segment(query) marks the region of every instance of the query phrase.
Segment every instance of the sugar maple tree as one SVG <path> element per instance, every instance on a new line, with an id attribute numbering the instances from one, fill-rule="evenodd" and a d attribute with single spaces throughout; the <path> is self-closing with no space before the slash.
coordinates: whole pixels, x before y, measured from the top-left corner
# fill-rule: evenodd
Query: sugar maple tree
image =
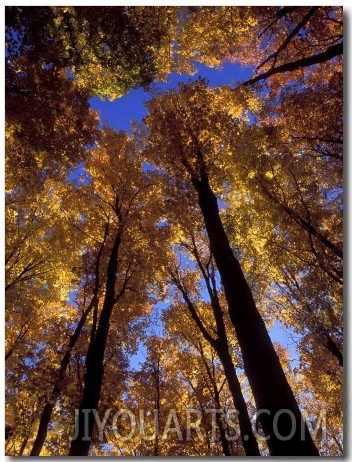
<path id="1" fill-rule="evenodd" d="M 241 350 L 245 369 L 259 409 L 268 409 L 272 414 L 260 419 L 266 434 L 270 436 L 268 444 L 272 454 L 319 454 L 308 432 L 304 442 L 300 440 L 298 433 L 288 441 L 284 442 L 273 433 L 273 417 L 278 409 L 289 409 L 298 421 L 302 419 L 297 403 L 287 382 L 261 316 L 256 307 L 253 297 L 238 260 L 231 248 L 220 217 L 217 201 L 209 179 L 216 176 L 217 170 L 221 171 L 220 181 L 224 182 L 224 169 L 219 170 L 230 150 L 226 144 L 226 133 L 235 133 L 234 146 L 239 132 L 239 127 L 243 122 L 241 107 L 236 99 L 227 99 L 228 107 L 222 92 L 207 89 L 202 81 L 187 86 L 181 85 L 179 92 L 171 91 L 154 99 L 149 105 L 149 114 L 146 120 L 149 130 L 147 152 L 153 153 L 158 152 L 158 162 L 161 167 L 169 170 L 172 176 L 187 174 L 186 188 L 194 188 L 203 218 L 211 250 L 221 278 L 231 320 L 234 326 Z M 281 419 L 281 434 L 288 434 L 288 423 Z M 233 107 L 237 108 L 237 114 L 233 117 Z M 275 382 L 267 379 L 275 375 Z M 265 372 L 261 367 L 265 363 Z M 234 129 L 228 130 L 232 124 Z"/>
<path id="2" fill-rule="evenodd" d="M 100 206 L 109 230 L 109 248 L 106 256 L 107 260 L 103 281 L 97 283 L 105 286 L 101 309 L 97 306 L 94 315 L 87 355 L 85 361 L 86 370 L 82 400 L 80 404 L 77 424 L 79 428 L 78 437 L 71 442 L 70 455 L 88 454 L 90 443 L 85 437 L 86 431 L 84 425 L 84 409 L 98 409 L 104 372 L 104 356 L 114 309 L 118 311 L 119 304 L 127 292 L 132 291 L 137 294 L 134 298 L 135 308 L 143 310 L 143 303 L 147 304 L 145 289 L 151 276 L 143 272 L 153 269 L 148 263 L 148 253 L 140 248 L 144 244 L 143 233 L 150 225 L 147 201 L 148 196 L 152 198 L 152 186 L 143 173 L 135 151 L 133 140 L 129 140 L 123 133 L 115 134 L 108 130 L 102 142 L 102 147 L 93 153 L 93 158 L 87 167 L 92 179 L 89 188 Z M 90 415 L 88 436 L 92 436 L 94 425 L 94 416 Z M 140 212 L 143 203 L 143 221 Z M 139 200 L 143 194 L 144 201 Z M 126 312 L 123 317 L 129 317 Z"/>
<path id="3" fill-rule="evenodd" d="M 10 455 L 267 455 L 341 455 L 342 451 L 343 281 L 342 191 L 342 7 L 20 7 L 6 7 L 6 350 L 6 453 Z M 146 88 L 159 79 L 166 79 L 172 71 L 193 74 L 198 63 L 215 68 L 228 61 L 247 66 L 252 77 L 235 88 L 227 85 L 211 88 L 205 80 L 194 80 L 163 93 L 155 91 L 147 106 L 147 118 L 129 134 L 99 127 L 98 115 L 88 105 L 92 95 L 112 100 L 139 86 Z M 137 413 L 142 406 L 150 411 L 145 421 L 147 440 L 137 433 L 125 440 L 114 432 L 115 423 L 111 414 L 106 418 L 105 441 L 90 412 L 85 430 L 83 409 L 97 409 L 100 414 L 126 407 Z M 279 439 L 274 431 L 276 410 L 288 409 L 299 422 L 305 407 L 319 414 L 323 405 L 328 408 L 325 440 L 303 426 L 304 442 L 299 424 L 291 439 Z M 278 320 L 296 332 L 300 362 L 293 370 L 286 349 L 272 342 L 267 330 Z M 239 436 L 232 442 L 225 437 L 233 430 L 219 413 L 212 423 L 208 407 L 228 411 L 233 405 L 239 410 Z M 188 431 L 184 412 L 191 406 L 200 412 L 196 422 L 205 437 L 179 441 Z M 271 411 L 258 418 L 263 431 L 271 438 L 264 444 L 251 427 L 250 417 L 257 408 Z M 144 344 L 147 358 L 138 371 L 130 367 L 128 359 Z M 160 314 L 157 302 L 162 300 L 164 332 L 152 333 L 152 319 Z M 152 431 L 154 409 L 162 426 L 170 429 L 168 439 Z M 291 419 L 282 414 L 277 424 L 281 436 L 291 433 Z M 129 432 L 128 420 L 119 420 L 119 435 Z M 303 415 L 314 428 L 312 415 Z M 180 429 L 171 429 L 177 418 Z"/>

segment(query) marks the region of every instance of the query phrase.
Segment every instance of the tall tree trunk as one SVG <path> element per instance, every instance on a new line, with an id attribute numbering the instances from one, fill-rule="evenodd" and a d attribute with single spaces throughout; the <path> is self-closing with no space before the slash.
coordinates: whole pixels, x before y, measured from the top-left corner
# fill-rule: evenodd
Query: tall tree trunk
<path id="1" fill-rule="evenodd" d="M 92 336 L 86 359 L 86 373 L 84 379 L 84 386 L 82 399 L 79 407 L 77 419 L 75 425 L 75 438 L 71 442 L 69 456 L 88 456 L 95 422 L 95 419 L 92 411 L 97 410 L 100 398 L 101 389 L 103 378 L 103 365 L 106 343 L 109 331 L 110 318 L 116 301 L 115 290 L 115 285 L 118 266 L 118 253 L 121 240 L 122 229 L 119 227 L 110 255 L 107 270 L 106 291 L 95 338 Z"/>
<path id="2" fill-rule="evenodd" d="M 230 445 L 227 437 L 225 428 L 224 423 L 222 417 L 220 413 L 216 413 L 216 422 L 219 430 L 220 438 L 221 443 L 224 456 L 232 456 Z M 213 381 L 211 376 L 210 378 L 213 386 L 214 400 L 219 411 L 221 409 L 220 396 L 220 392 L 214 379 Z M 206 366 L 209 377 L 210 376 L 208 367 Z M 203 358 L 205 365 L 207 365 L 205 358 Z"/>
<path id="3" fill-rule="evenodd" d="M 61 393 L 60 384 L 64 378 L 68 366 L 72 351 L 78 339 L 87 317 L 93 306 L 92 302 L 82 316 L 78 324 L 74 333 L 71 337 L 67 350 L 61 362 L 57 381 L 56 382 L 51 393 L 50 400 L 46 403 L 42 412 L 36 437 L 31 451 L 30 456 L 39 456 L 47 436 L 48 426 L 51 420 L 52 413 L 56 403 Z"/>
<path id="4" fill-rule="evenodd" d="M 226 435 L 226 431 L 224 427 L 224 424 L 219 414 L 216 415 L 216 420 L 219 431 L 221 444 L 224 456 L 230 456 L 232 455 L 230 447 L 229 442 Z M 216 399 L 215 400 L 216 404 L 217 402 L 218 409 L 220 409 L 220 407 Z"/>
<path id="5" fill-rule="evenodd" d="M 73 348 L 74 349 L 87 318 L 93 308 L 96 310 L 98 305 L 98 296 L 100 279 L 99 270 L 101 257 L 108 233 L 109 224 L 107 222 L 105 229 L 103 242 L 102 242 L 98 252 L 95 264 L 95 281 L 92 299 L 89 305 L 82 315 L 70 340 L 63 358 L 60 365 L 57 382 L 56 380 L 49 400 L 45 405 L 41 415 L 40 421 L 35 440 L 31 451 L 30 456 L 39 456 L 47 436 L 48 428 L 55 405 L 61 393 L 60 384 L 64 378 L 70 359 Z"/>
<path id="6" fill-rule="evenodd" d="M 247 456 L 260 456 L 260 453 L 257 441 L 253 431 L 246 403 L 243 396 L 240 383 L 237 376 L 236 371 L 230 352 L 230 346 L 228 341 L 227 334 L 222 311 L 216 287 L 216 283 L 214 275 L 207 274 L 200 259 L 195 247 L 196 255 L 196 259 L 204 277 L 210 298 L 216 324 L 216 330 L 218 338 L 215 342 L 213 346 L 217 353 L 224 369 L 225 374 L 233 400 L 234 405 L 238 412 L 238 417 L 242 442 L 245 452 Z"/>
<path id="7" fill-rule="evenodd" d="M 27 435 L 23 441 L 20 448 L 18 455 L 19 457 L 23 456 L 23 453 L 25 449 L 29 439 L 29 435 Z"/>
<path id="8" fill-rule="evenodd" d="M 192 184 L 197 192 L 199 205 L 203 215 L 212 253 L 219 271 L 228 305 L 230 318 L 234 326 L 243 357 L 245 371 L 249 381 L 259 413 L 258 419 L 266 435 L 270 454 L 276 456 L 318 456 L 319 453 L 303 420 L 295 398 L 285 376 L 263 320 L 256 307 L 254 300 L 239 263 L 232 251 L 221 221 L 216 197 L 211 189 L 205 167 L 203 163 L 200 178 L 192 175 Z M 198 156 L 202 159 L 201 152 Z"/>
<path id="9" fill-rule="evenodd" d="M 254 435 L 246 403 L 243 396 L 240 383 L 238 379 L 234 365 L 229 351 L 227 342 L 220 341 L 217 350 L 218 355 L 224 369 L 226 379 L 228 383 L 235 407 L 238 412 L 238 417 L 242 443 L 247 456 L 261 456 L 257 441 Z"/>
<path id="10" fill-rule="evenodd" d="M 258 444 L 253 432 L 251 423 L 246 404 L 231 356 L 224 322 L 220 303 L 216 294 L 211 288 L 207 277 L 202 266 L 198 255 L 196 254 L 196 259 L 205 279 L 207 288 L 211 299 L 211 303 L 216 323 L 216 330 L 218 338 L 214 339 L 210 333 L 206 329 L 198 315 L 194 306 L 181 282 L 176 280 L 176 276 L 172 276 L 173 280 L 181 292 L 190 312 L 192 317 L 199 328 L 205 340 L 209 342 L 216 352 L 223 367 L 233 400 L 234 405 L 238 412 L 238 416 L 240 431 L 243 447 L 247 456 L 260 456 Z"/>

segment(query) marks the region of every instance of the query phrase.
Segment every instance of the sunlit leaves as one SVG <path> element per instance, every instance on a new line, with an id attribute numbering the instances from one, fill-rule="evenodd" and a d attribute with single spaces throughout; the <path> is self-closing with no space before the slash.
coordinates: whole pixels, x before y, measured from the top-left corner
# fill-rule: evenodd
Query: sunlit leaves
<path id="1" fill-rule="evenodd" d="M 160 405 L 163 424 L 172 405 L 179 415 L 190 404 L 201 411 L 208 405 L 230 408 L 231 399 L 222 368 L 211 345 L 206 342 L 176 283 L 188 294 L 204 327 L 216 339 L 217 329 L 202 269 L 213 276 L 227 327 L 227 304 L 212 256 L 193 184 L 206 174 L 217 198 L 221 217 L 233 253 L 239 261 L 267 327 L 278 321 L 296 331 L 300 362 L 293 371 L 288 352 L 278 344 L 275 348 L 300 405 L 316 411 L 328 404 L 328 439 L 319 443 L 322 454 L 341 454 L 342 332 L 342 60 L 338 48 L 335 57 L 276 73 L 275 68 L 325 53 L 342 41 L 342 8 L 331 7 L 8 7 L 7 12 L 6 96 L 6 334 L 8 455 L 27 455 L 33 443 L 43 403 L 49 399 L 62 358 L 77 323 L 96 291 L 96 314 L 98 321 L 106 294 L 107 266 L 116 234 L 122 233 L 114 291 L 123 294 L 112 311 L 104 361 L 105 376 L 100 400 L 101 412 L 112 406 L 150 407 Z M 260 85 L 210 87 L 204 79 L 192 80 L 164 93 L 154 91 L 143 126 L 134 126 L 133 136 L 107 128 L 97 132 L 98 116 L 89 108 L 88 99 L 92 94 L 112 100 L 140 85 L 147 87 L 156 79 L 166 79 L 171 71 L 194 73 L 196 62 L 215 68 L 228 61 L 257 68 L 252 75 L 267 74 Z M 66 455 L 75 412 L 82 395 L 86 358 L 94 318 L 90 315 L 73 350 L 42 455 Z M 166 442 L 145 442 L 137 437 L 123 444 L 110 434 L 107 448 L 93 436 L 92 455 L 222 455 L 219 437 L 213 445 L 209 439 L 209 420 L 202 418 L 201 427 L 208 439 L 181 444 L 173 438 Z M 128 359 L 144 341 L 147 358 L 138 371 L 129 371 Z M 226 333 L 235 365 L 243 369 L 233 329 Z M 163 311 L 164 333 L 158 319 L 158 336 L 151 336 L 150 320 Z M 243 449 L 239 443 L 232 446 L 233 454 L 242 455 Z M 247 396 L 252 396 L 246 381 L 241 379 Z M 163 309 L 152 305 L 163 299 Z M 148 432 L 152 431 L 152 420 L 148 420 Z M 221 400 L 216 403 L 216 386 Z"/>

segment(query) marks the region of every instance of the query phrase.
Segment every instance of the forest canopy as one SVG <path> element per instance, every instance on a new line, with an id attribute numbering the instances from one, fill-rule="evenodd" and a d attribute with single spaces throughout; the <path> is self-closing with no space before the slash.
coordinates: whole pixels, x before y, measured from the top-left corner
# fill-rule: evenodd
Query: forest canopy
<path id="1" fill-rule="evenodd" d="M 5 354 L 5 448 L 7 456 L 343 456 L 343 10 L 336 6 L 6 6 L 5 115 L 5 197 L 5 325 L 6 331 Z M 110 120 L 104 123 L 92 105 L 92 97 L 113 101 L 140 87 L 147 93 L 146 116 L 127 131 L 114 129 Z M 216 85 L 197 72 L 201 69 L 219 69 L 231 65 L 235 74 Z M 272 329 L 279 325 L 284 333 L 282 342 L 273 341 Z M 173 85 L 175 75 L 188 77 Z"/>

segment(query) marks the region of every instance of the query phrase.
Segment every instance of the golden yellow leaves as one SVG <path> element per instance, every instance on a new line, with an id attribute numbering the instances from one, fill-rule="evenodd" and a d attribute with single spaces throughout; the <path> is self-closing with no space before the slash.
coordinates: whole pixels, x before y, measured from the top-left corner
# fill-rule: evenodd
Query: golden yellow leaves
<path id="1" fill-rule="evenodd" d="M 200 7 L 194 11 L 188 11 L 185 7 L 185 20 L 182 25 L 181 32 L 177 37 L 178 48 L 176 51 L 176 58 L 183 59 L 183 63 L 185 62 L 189 63 L 193 60 L 203 63 L 210 67 L 220 66 L 226 60 L 236 60 L 241 49 L 241 45 L 248 37 L 248 29 L 257 23 L 257 19 L 250 8 L 242 7 L 236 8 L 225 6 L 220 7 Z"/>
<path id="2" fill-rule="evenodd" d="M 274 175 L 273 172 L 269 171 L 267 171 L 266 173 L 265 171 L 265 176 L 269 179 L 273 179 Z"/>
<path id="3" fill-rule="evenodd" d="M 214 88 L 208 88 L 205 81 L 200 80 L 185 85 L 180 85 L 179 90 L 160 95 L 148 104 L 149 114 L 145 121 L 149 129 L 146 155 L 150 154 L 149 161 L 170 169 L 174 172 L 181 172 L 185 166 L 190 177 L 198 177 L 201 168 L 200 151 L 206 164 L 213 188 L 216 192 L 220 191 L 227 178 L 231 173 L 235 152 L 239 157 L 242 151 L 241 146 L 247 143 L 243 134 L 244 128 L 248 124 L 251 112 L 259 109 L 258 97 L 246 89 L 234 91 L 228 87 Z M 173 157 L 167 154 L 173 150 Z M 152 159 L 157 151 L 157 159 Z"/>

